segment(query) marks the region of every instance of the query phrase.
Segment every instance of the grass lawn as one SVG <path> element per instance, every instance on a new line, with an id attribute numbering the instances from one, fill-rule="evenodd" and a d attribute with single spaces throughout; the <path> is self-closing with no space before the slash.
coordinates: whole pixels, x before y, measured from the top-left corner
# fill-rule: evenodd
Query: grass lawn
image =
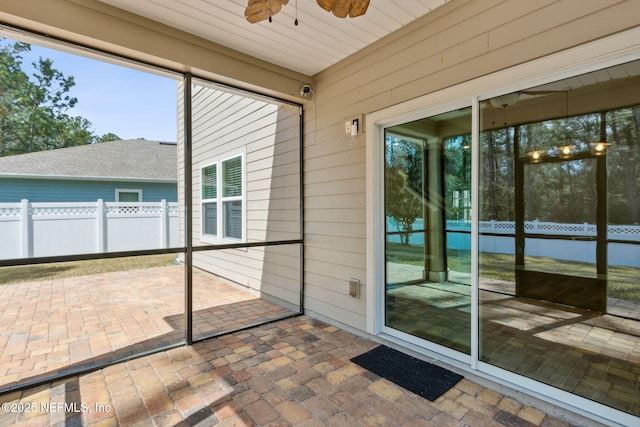
<path id="1" fill-rule="evenodd" d="M 19 283 L 23 282 L 49 280 L 102 273 L 140 269 L 162 266 L 170 266 L 176 258 L 176 254 L 161 254 L 135 257 L 115 258 L 97 260 L 79 261 L 44 264 L 9 267 L 0 267 L 0 284 Z"/>
<path id="2" fill-rule="evenodd" d="M 608 296 L 640 303 L 640 269 L 632 267 L 608 266 Z M 595 277 L 596 273 L 594 264 L 544 257 L 526 257 L 525 262 L 529 269 L 533 266 L 535 270 L 560 274 L 588 277 Z M 484 252 L 480 254 L 480 277 L 515 282 L 514 263 L 514 255 L 489 253 Z M 387 261 L 420 266 L 424 265 L 424 248 L 420 246 L 405 245 L 398 243 L 387 242 Z M 449 269 L 470 274 L 471 259 L 470 251 L 456 250 L 449 249 L 447 253 L 447 260 Z"/>

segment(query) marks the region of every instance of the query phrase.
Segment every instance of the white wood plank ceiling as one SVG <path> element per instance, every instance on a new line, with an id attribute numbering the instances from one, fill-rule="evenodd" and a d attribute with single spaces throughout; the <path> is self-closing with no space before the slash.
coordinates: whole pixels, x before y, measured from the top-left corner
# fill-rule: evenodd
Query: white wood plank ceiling
<path id="1" fill-rule="evenodd" d="M 312 76 L 444 4 L 448 0 L 372 0 L 366 14 L 360 17 L 340 19 L 325 11 L 317 5 L 316 0 L 291 0 L 273 19 L 271 23 L 267 21 L 251 24 L 245 20 L 244 15 L 247 0 L 99 0 L 105 3 L 159 22 L 266 61 Z M 297 15 L 299 26 L 294 24 Z"/>

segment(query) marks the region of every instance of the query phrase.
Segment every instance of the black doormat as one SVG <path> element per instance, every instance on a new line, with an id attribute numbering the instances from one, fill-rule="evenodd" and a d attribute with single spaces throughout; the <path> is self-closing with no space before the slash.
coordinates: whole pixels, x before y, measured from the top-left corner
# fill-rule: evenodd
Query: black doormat
<path id="1" fill-rule="evenodd" d="M 372 372 L 428 400 L 433 401 L 446 392 L 464 377 L 443 368 L 418 359 L 388 347 L 382 345 L 351 359 L 351 361 Z"/>

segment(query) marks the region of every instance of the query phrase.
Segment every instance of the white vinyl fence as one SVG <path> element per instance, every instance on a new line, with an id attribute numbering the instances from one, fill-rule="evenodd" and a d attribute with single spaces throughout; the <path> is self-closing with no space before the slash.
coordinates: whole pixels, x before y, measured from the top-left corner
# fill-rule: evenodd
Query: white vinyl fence
<path id="1" fill-rule="evenodd" d="M 0 203 L 0 259 L 53 256 L 76 254 L 169 248 L 178 245 L 178 204 L 165 202 L 106 202 L 99 200 L 93 202 L 33 203 L 23 199 L 20 203 Z"/>
<path id="2" fill-rule="evenodd" d="M 596 226 L 592 224 L 570 224 L 535 221 L 525 221 L 525 233 L 545 235 L 552 239 L 525 238 L 525 254 L 532 256 L 550 257 L 558 259 L 595 263 L 596 242 L 560 239 L 553 239 L 553 235 L 574 236 L 596 236 Z M 640 267 L 640 225 L 608 225 L 607 239 L 625 241 L 630 243 L 617 243 L 612 242 L 608 244 L 608 265 Z M 479 247 L 481 252 L 515 254 L 515 221 L 480 221 L 479 232 L 493 234 L 480 236 Z M 467 221 L 446 220 L 447 247 L 452 249 L 470 250 L 471 240 L 471 223 Z M 417 232 L 412 234 L 409 240 L 410 244 L 424 245 L 424 233 Z M 392 218 L 388 218 L 388 230 L 393 233 L 398 229 Z M 417 219 L 413 226 L 414 230 L 424 230 L 422 219 Z M 399 236 L 393 234 L 387 238 L 395 242 L 400 242 Z"/>

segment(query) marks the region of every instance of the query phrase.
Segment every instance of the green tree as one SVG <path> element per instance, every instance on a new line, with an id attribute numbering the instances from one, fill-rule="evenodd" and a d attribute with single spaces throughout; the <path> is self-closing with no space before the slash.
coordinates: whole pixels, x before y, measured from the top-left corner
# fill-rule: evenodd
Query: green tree
<path id="1" fill-rule="evenodd" d="M 97 137 L 95 142 L 101 143 L 102 142 L 114 141 L 122 139 L 117 135 L 113 133 L 106 133 L 108 134 L 104 134 L 101 136 Z"/>
<path id="2" fill-rule="evenodd" d="M 470 158 L 471 138 L 471 134 L 467 134 L 454 137 L 446 138 L 444 142 L 444 168 L 445 214 L 447 220 L 460 220 L 465 218 L 465 213 L 470 213 L 470 207 L 466 206 L 464 196 L 466 190 L 469 194 L 471 190 L 471 165 Z M 457 204 L 454 200 L 457 193 Z"/>
<path id="3" fill-rule="evenodd" d="M 26 98 L 23 89 L 29 85 L 28 75 L 22 71 L 22 53 L 31 49 L 29 44 L 16 42 L 11 44 L 0 46 L 0 156 L 11 154 L 19 148 L 20 143 L 26 136 L 24 130 Z"/>
<path id="4" fill-rule="evenodd" d="M 31 77 L 23 69 L 23 54 L 32 48 L 28 43 L 13 42 L 0 38 L 0 156 L 89 144 L 121 139 L 111 132 L 100 136 L 93 134 L 91 122 L 85 118 L 68 114 L 79 101 L 69 94 L 75 84 L 74 76 L 66 76 L 55 68 L 52 59 L 40 58 L 32 64 L 33 69 Z"/>
<path id="5" fill-rule="evenodd" d="M 54 125 L 59 128 L 55 131 L 59 134 L 59 138 L 57 146 L 51 148 L 60 148 L 81 145 L 96 142 L 96 138 L 91 130 L 91 122 L 88 120 L 80 116 L 72 117 L 62 113 Z"/>
<path id="6" fill-rule="evenodd" d="M 526 158 L 529 151 L 542 150 L 545 156 L 561 158 L 560 146 L 573 146 L 574 153 L 589 153 L 595 141 L 605 141 L 611 144 L 606 153 L 606 166 L 609 184 L 607 192 L 608 220 L 609 224 L 634 224 L 640 222 L 640 165 L 637 154 L 640 148 L 640 106 L 631 107 L 499 128 L 484 132 L 480 136 L 480 179 L 481 183 L 480 220 L 514 220 L 514 195 L 513 166 L 517 160 L 513 155 L 516 144 L 520 158 Z M 567 223 L 595 223 L 597 202 L 596 167 L 597 163 L 595 158 L 576 159 L 569 156 L 565 161 L 524 164 L 524 181 L 525 219 Z"/>
<path id="7" fill-rule="evenodd" d="M 74 126 L 78 124 L 72 120 L 68 121 L 68 116 L 64 115 L 67 110 L 74 107 L 77 102 L 77 98 L 69 96 L 68 92 L 75 84 L 73 76 L 65 77 L 63 73 L 53 68 L 53 62 L 49 59 L 40 58 L 33 65 L 37 71 L 33 74 L 36 83 L 30 85 L 27 94 L 29 102 L 29 129 L 28 152 L 47 149 L 58 148 L 65 145 L 62 137 L 66 130 L 64 124 L 70 123 Z"/>
<path id="8" fill-rule="evenodd" d="M 635 106 L 631 108 L 620 109 L 608 112 L 603 120 L 606 124 L 607 132 L 606 141 L 614 143 L 608 151 L 607 167 L 610 172 L 609 177 L 610 182 L 617 182 L 623 184 L 618 186 L 609 186 L 609 200 L 610 210 L 609 219 L 611 223 L 626 224 L 640 224 L 640 163 L 637 158 L 640 151 L 640 107 Z"/>
<path id="9" fill-rule="evenodd" d="M 413 232 L 413 226 L 417 218 L 421 218 L 423 214 L 422 175 L 422 154 L 421 147 L 414 143 L 398 138 L 391 137 L 387 143 L 389 148 L 385 164 L 386 182 L 385 194 L 386 206 L 386 215 L 392 217 L 397 224 L 401 243 L 407 245 Z"/>

